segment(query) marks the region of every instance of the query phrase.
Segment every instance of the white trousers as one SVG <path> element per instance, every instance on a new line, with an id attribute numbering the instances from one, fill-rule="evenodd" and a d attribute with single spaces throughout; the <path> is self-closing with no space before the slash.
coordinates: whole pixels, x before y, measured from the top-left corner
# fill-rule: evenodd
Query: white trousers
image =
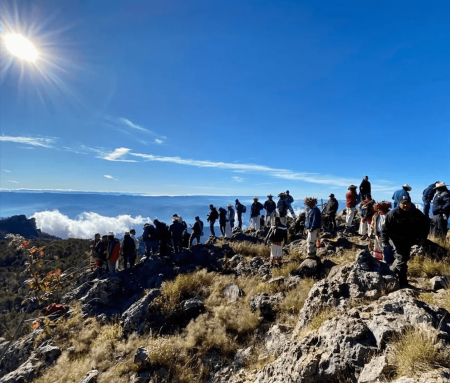
<path id="1" fill-rule="evenodd" d="M 274 226 L 275 224 L 276 211 L 274 211 L 271 213 L 267 213 L 267 211 L 266 210 L 265 223 L 266 227 Z"/>
<path id="2" fill-rule="evenodd" d="M 374 245 L 374 250 L 373 256 L 378 260 L 382 260 L 384 259 L 384 255 L 381 237 L 379 237 L 375 236 Z"/>
<path id="3" fill-rule="evenodd" d="M 347 208 L 346 211 L 346 224 L 347 228 L 351 227 L 352 225 L 353 219 L 355 215 L 356 211 L 356 209 L 354 208 Z"/>
<path id="4" fill-rule="evenodd" d="M 317 238 L 319 230 L 320 229 L 317 229 L 313 231 L 309 231 L 308 229 L 307 240 L 307 250 L 308 256 L 313 255 L 315 256 L 316 255 L 317 243 Z"/>
<path id="5" fill-rule="evenodd" d="M 363 236 L 367 235 L 367 225 L 368 227 L 367 221 L 365 221 L 361 220 L 359 228 L 358 233 Z"/>
<path id="6" fill-rule="evenodd" d="M 228 221 L 226 222 L 225 231 L 225 237 L 227 238 L 231 238 L 232 236 L 232 232 L 231 225 L 230 221 Z"/>
<path id="7" fill-rule="evenodd" d="M 273 262 L 273 260 L 277 260 L 280 261 L 282 256 L 282 246 L 274 244 L 272 244 L 271 247 L 271 254 L 270 258 Z"/>
<path id="8" fill-rule="evenodd" d="M 251 217 L 251 228 L 258 230 L 260 230 L 260 215 L 256 216 L 258 217 Z"/>

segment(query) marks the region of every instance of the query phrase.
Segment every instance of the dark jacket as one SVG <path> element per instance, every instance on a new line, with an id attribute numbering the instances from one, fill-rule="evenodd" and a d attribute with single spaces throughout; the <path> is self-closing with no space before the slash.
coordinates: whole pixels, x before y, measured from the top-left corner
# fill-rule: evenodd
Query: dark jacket
<path id="1" fill-rule="evenodd" d="M 403 189 L 398 190 L 393 194 L 392 199 L 395 201 L 393 202 L 398 204 L 398 202 L 401 196 L 405 195 L 409 196 L 409 192 L 406 190 L 402 188 Z"/>
<path id="2" fill-rule="evenodd" d="M 271 227 L 267 235 L 266 240 L 270 240 L 271 242 L 275 242 L 279 243 L 284 241 L 284 244 L 287 244 L 287 239 L 288 241 L 287 234 L 287 229 L 285 225 L 281 224 L 275 226 L 271 226 Z"/>
<path id="3" fill-rule="evenodd" d="M 216 208 L 213 208 L 207 215 L 207 221 L 213 222 L 213 223 L 219 218 L 219 214 Z"/>
<path id="4" fill-rule="evenodd" d="M 252 203 L 250 211 L 250 217 L 256 217 L 260 215 L 260 211 L 264 209 L 263 205 L 259 202 L 260 201 Z"/>
<path id="5" fill-rule="evenodd" d="M 95 249 L 94 249 L 97 254 L 98 258 L 104 261 L 106 261 L 106 256 L 107 258 L 106 252 L 108 247 L 108 243 L 103 241 L 101 241 L 96 244 Z"/>
<path id="6" fill-rule="evenodd" d="M 326 204 L 324 210 L 323 209 L 324 214 L 328 215 L 335 214 L 337 213 L 339 206 L 339 202 L 334 198 L 330 198 Z"/>
<path id="7" fill-rule="evenodd" d="M 309 210 L 311 211 L 309 211 L 306 219 L 305 228 L 311 231 L 313 231 L 320 228 L 321 226 L 321 214 L 320 209 L 316 206 L 314 206 L 314 207 Z"/>
<path id="8" fill-rule="evenodd" d="M 162 222 L 159 222 L 155 224 L 157 233 L 157 235 L 156 239 L 158 239 L 163 242 L 168 240 L 170 237 L 170 233 L 169 228 L 166 223 Z"/>
<path id="9" fill-rule="evenodd" d="M 375 212 L 374 210 L 375 200 L 372 199 L 366 202 L 365 201 L 361 203 L 361 214 L 364 219 L 370 221 L 373 216 Z"/>
<path id="10" fill-rule="evenodd" d="M 203 222 L 200 220 L 199 220 L 195 222 L 192 228 L 193 234 L 197 236 L 201 236 L 203 231 Z"/>
<path id="11" fill-rule="evenodd" d="M 244 205 L 239 202 L 240 203 L 236 203 L 235 206 L 237 214 L 240 215 L 244 213 Z"/>
<path id="12" fill-rule="evenodd" d="M 227 210 L 221 207 L 218 209 L 219 217 L 219 221 L 223 223 L 227 222 L 226 221 Z"/>
<path id="13" fill-rule="evenodd" d="M 264 204 L 264 208 L 267 212 L 268 215 L 276 210 L 276 203 L 272 200 L 266 200 Z"/>
<path id="14" fill-rule="evenodd" d="M 437 183 L 432 183 L 434 184 L 430 184 L 423 192 L 422 200 L 423 198 L 423 200 L 431 203 L 436 193 L 435 184 Z"/>
<path id="15" fill-rule="evenodd" d="M 292 206 L 291 205 L 294 201 L 293 197 L 289 194 L 290 195 L 286 195 L 285 198 L 285 202 L 286 202 L 288 206 Z"/>
<path id="16" fill-rule="evenodd" d="M 144 241 L 153 241 L 158 240 L 158 236 L 157 229 L 152 225 L 147 225 L 149 226 L 144 226 L 142 237 Z"/>
<path id="17" fill-rule="evenodd" d="M 172 223 L 169 227 L 170 234 L 172 238 L 177 238 L 179 239 L 183 237 L 183 233 L 185 229 L 182 223 L 181 223 L 177 220 L 176 220 L 172 222 Z"/>
<path id="18" fill-rule="evenodd" d="M 359 190 L 363 200 L 369 194 L 371 194 L 371 183 L 367 180 L 365 180 L 363 179 L 359 187 Z"/>
<path id="19" fill-rule="evenodd" d="M 428 220 L 422 212 L 413 205 L 412 204 L 410 210 L 406 212 L 399 207 L 392 210 L 386 215 L 386 219 L 381 231 L 381 236 L 383 243 L 388 243 L 390 238 L 396 246 L 411 246 L 417 243 L 422 238 L 426 239 L 429 232 L 429 225 Z"/>
<path id="20" fill-rule="evenodd" d="M 284 217 L 288 214 L 287 213 L 288 206 L 285 200 L 280 198 L 277 202 L 277 207 L 280 217 Z"/>
<path id="21" fill-rule="evenodd" d="M 443 191 L 438 193 L 437 193 L 433 200 L 433 215 L 446 214 L 447 216 L 450 215 L 450 194 L 448 190 L 447 189 Z"/>
<path id="22" fill-rule="evenodd" d="M 122 246 L 122 253 L 125 254 L 134 254 L 136 250 L 136 245 L 134 239 L 129 235 L 125 235 L 123 239 Z"/>

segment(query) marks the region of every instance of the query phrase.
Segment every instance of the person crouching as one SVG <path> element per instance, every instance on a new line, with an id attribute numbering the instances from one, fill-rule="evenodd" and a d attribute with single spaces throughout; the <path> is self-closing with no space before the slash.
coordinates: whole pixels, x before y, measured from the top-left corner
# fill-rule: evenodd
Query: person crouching
<path id="1" fill-rule="evenodd" d="M 282 252 L 282 246 L 287 243 L 287 229 L 285 225 L 281 224 L 280 217 L 275 217 L 275 225 L 271 227 L 265 239 L 267 244 L 270 240 L 271 246 L 271 254 L 270 258 L 272 266 L 276 264 L 281 266 Z"/>
<path id="2" fill-rule="evenodd" d="M 308 214 L 306 219 L 305 228 L 307 232 L 307 248 L 308 258 L 314 258 L 316 255 L 317 244 L 316 244 L 321 226 L 321 214 L 320 210 L 317 206 L 317 199 L 313 197 L 308 197 L 304 199 L 304 203 L 309 209 Z"/>

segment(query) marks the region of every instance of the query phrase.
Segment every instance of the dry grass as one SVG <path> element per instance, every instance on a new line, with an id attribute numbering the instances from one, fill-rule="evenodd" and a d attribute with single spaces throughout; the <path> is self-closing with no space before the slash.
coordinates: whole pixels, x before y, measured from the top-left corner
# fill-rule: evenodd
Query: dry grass
<path id="1" fill-rule="evenodd" d="M 229 244 L 230 246 L 236 254 L 240 254 L 246 257 L 254 257 L 258 256 L 268 258 L 270 255 L 270 247 L 269 247 L 262 243 L 256 244 L 246 241 L 240 242 L 230 242 Z"/>
<path id="2" fill-rule="evenodd" d="M 450 264 L 447 260 L 443 260 L 439 261 L 431 259 L 427 257 L 415 256 L 409 261 L 408 266 L 408 275 L 415 277 L 428 277 L 428 278 L 440 275 L 450 275 Z"/>
<path id="3" fill-rule="evenodd" d="M 445 239 L 438 237 L 433 236 L 435 235 L 429 236 L 429 240 L 430 240 L 435 243 L 436 243 L 450 252 L 450 235 L 449 233 Z"/>
<path id="4" fill-rule="evenodd" d="M 294 261 L 295 262 L 290 262 L 286 263 L 280 268 L 274 268 L 272 271 L 272 275 L 273 277 L 277 277 L 281 276 L 288 277 L 292 271 L 296 270 L 299 265 L 299 263 Z"/>
<path id="5" fill-rule="evenodd" d="M 310 279 L 303 279 L 299 285 L 294 289 L 287 292 L 284 300 L 281 301 L 277 306 L 278 313 L 277 322 L 289 325 L 294 325 L 297 321 L 297 317 L 305 302 L 311 289 L 315 282 L 314 280 Z"/>
<path id="6" fill-rule="evenodd" d="M 437 335 L 438 331 L 434 331 L 430 332 L 420 328 L 411 328 L 402 334 L 394 337 L 390 357 L 396 367 L 398 377 L 404 376 L 411 377 L 419 376 L 428 371 L 441 367 L 446 367 L 450 365 L 450 352 L 446 349 L 437 347 L 438 343 Z"/>
<path id="7" fill-rule="evenodd" d="M 339 314 L 334 308 L 327 308 L 320 311 L 314 315 L 314 316 L 308 326 L 306 326 L 303 330 L 302 329 L 297 337 L 302 338 L 312 331 L 318 330 L 326 321 L 335 317 Z"/>
<path id="8" fill-rule="evenodd" d="M 332 261 L 338 265 L 346 265 L 355 262 L 356 255 L 358 250 L 356 248 L 352 249 L 347 249 L 342 253 L 338 255 L 334 256 L 330 258 Z"/>
<path id="9" fill-rule="evenodd" d="M 430 305 L 436 305 L 434 295 L 436 294 L 428 293 L 421 293 L 418 297 L 419 300 L 424 302 Z"/>

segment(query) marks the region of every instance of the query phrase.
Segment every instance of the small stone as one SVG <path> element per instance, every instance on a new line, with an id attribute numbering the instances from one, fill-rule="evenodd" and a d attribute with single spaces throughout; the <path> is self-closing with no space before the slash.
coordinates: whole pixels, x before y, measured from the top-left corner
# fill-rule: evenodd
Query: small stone
<path id="1" fill-rule="evenodd" d="M 442 289 L 448 289 L 450 286 L 450 277 L 448 276 L 438 276 L 431 278 L 430 281 L 432 289 L 435 291 Z"/>
<path id="2" fill-rule="evenodd" d="M 223 288 L 222 292 L 225 298 L 232 302 L 235 302 L 245 295 L 242 289 L 240 289 L 238 285 L 234 283 L 229 283 Z"/>

